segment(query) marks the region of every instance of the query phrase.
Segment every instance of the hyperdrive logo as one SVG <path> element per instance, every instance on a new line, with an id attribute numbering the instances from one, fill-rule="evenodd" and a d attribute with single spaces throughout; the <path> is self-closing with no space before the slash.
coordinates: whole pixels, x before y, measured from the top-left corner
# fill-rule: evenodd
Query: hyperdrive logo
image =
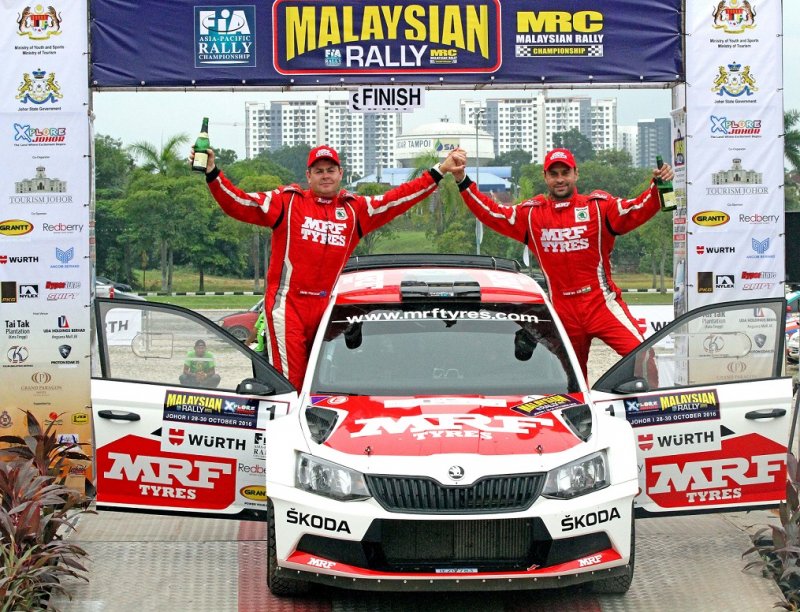
<path id="1" fill-rule="evenodd" d="M 209 6 L 195 7 L 194 27 L 195 33 L 195 67 L 222 65 L 230 65 L 239 67 L 256 67 L 255 5 L 221 7 Z"/>

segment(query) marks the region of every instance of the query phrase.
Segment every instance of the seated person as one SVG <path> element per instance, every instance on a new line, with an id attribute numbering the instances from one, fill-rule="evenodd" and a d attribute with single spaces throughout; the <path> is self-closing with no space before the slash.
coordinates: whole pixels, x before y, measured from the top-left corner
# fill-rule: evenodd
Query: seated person
<path id="1" fill-rule="evenodd" d="M 217 387 L 220 381 L 220 376 L 215 373 L 215 364 L 213 354 L 206 350 L 206 344 L 204 340 L 200 339 L 195 342 L 194 349 L 188 351 L 184 364 L 183 372 L 179 378 L 181 384 L 189 386 L 198 386 L 210 388 Z"/>

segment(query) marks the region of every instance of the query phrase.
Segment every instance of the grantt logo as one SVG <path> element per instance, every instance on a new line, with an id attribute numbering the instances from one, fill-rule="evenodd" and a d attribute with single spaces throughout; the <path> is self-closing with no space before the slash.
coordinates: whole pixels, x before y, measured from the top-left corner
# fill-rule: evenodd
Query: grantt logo
<path id="1" fill-rule="evenodd" d="M 692 216 L 692 221 L 697 225 L 709 227 L 716 227 L 728 223 L 730 217 L 727 213 L 720 211 L 701 211 Z"/>
<path id="2" fill-rule="evenodd" d="M 0 221 L 0 233 L 9 236 L 15 236 L 24 235 L 32 232 L 34 228 L 33 224 L 28 221 L 19 219 L 7 219 L 9 220 Z"/>

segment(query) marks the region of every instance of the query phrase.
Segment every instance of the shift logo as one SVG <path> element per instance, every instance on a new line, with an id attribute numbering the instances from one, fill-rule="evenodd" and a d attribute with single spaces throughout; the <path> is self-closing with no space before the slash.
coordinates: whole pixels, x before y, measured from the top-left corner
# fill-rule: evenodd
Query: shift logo
<path id="1" fill-rule="evenodd" d="M 33 40 L 45 40 L 53 36 L 61 34 L 61 25 L 62 17 L 52 5 L 49 5 L 45 11 L 42 5 L 38 4 L 34 7 L 26 6 L 18 16 L 16 21 L 18 26 L 18 36 L 26 36 Z"/>
<path id="2" fill-rule="evenodd" d="M 222 65 L 231 65 L 239 67 L 256 67 L 255 5 L 242 5 L 240 6 L 216 7 L 204 6 L 195 8 L 195 67 Z"/>

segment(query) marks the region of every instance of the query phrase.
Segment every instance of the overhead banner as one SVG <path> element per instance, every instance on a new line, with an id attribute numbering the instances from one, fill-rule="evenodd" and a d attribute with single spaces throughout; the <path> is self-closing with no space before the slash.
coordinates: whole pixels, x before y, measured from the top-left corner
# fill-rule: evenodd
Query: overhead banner
<path id="1" fill-rule="evenodd" d="M 531 3 L 485 0 L 446 2 L 440 0 L 335 2 L 284 0 L 252 4 L 216 3 L 187 0 L 167 0 L 144 4 L 130 0 L 91 0 L 91 85 L 98 88 L 156 88 L 216 86 L 305 86 L 367 84 L 390 77 L 396 82 L 445 85 L 468 84 L 633 83 L 644 85 L 683 80 L 681 33 L 681 0 L 565 0 Z"/>
<path id="2" fill-rule="evenodd" d="M 782 71 L 775 68 L 782 65 L 782 25 L 781 2 L 721 0 L 711 12 L 703 3 L 687 3 L 687 76 L 686 80 L 687 184 L 686 298 L 689 309 L 722 301 L 779 296 L 784 294 L 785 263 L 784 208 Z"/>

